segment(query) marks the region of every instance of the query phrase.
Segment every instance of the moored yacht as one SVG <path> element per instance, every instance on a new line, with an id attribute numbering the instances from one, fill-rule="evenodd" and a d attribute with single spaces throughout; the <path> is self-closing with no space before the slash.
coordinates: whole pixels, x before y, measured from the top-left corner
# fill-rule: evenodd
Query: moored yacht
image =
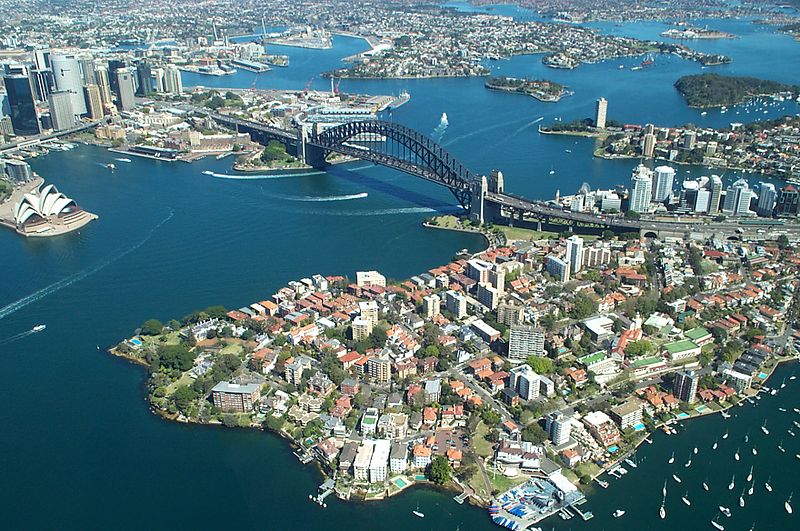
<path id="1" fill-rule="evenodd" d="M 729 484 L 728 488 L 729 490 L 733 490 L 735 486 L 735 476 L 732 476 L 731 482 Z"/>
<path id="2" fill-rule="evenodd" d="M 625 511 L 620 509 L 616 509 L 612 514 L 614 518 L 618 518 L 624 515 L 625 513 Z"/>

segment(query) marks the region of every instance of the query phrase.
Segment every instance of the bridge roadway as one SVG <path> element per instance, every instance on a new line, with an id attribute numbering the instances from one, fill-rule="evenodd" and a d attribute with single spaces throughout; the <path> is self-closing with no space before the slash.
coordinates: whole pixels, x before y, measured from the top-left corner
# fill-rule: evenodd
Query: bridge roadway
<path id="1" fill-rule="evenodd" d="M 11 152 L 40 144 L 89 129 L 96 127 L 102 123 L 108 123 L 109 118 L 83 123 L 71 128 L 46 134 L 39 135 L 28 137 L 22 140 L 0 145 L 0 153 Z"/>
<path id="2" fill-rule="evenodd" d="M 273 127 L 265 124 L 241 119 L 234 117 L 202 109 L 193 106 L 192 109 L 206 114 L 213 119 L 230 127 L 241 127 L 255 130 L 288 142 L 296 143 L 297 139 L 296 132 Z"/>

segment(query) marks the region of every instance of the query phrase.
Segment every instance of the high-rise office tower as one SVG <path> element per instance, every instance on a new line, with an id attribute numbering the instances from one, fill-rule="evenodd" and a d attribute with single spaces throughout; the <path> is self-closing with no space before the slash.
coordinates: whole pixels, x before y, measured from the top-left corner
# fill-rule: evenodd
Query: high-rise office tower
<path id="1" fill-rule="evenodd" d="M 173 65 L 168 65 L 164 67 L 165 75 L 165 90 L 167 93 L 179 95 L 183 92 L 181 73 L 177 66 Z"/>
<path id="2" fill-rule="evenodd" d="M 773 214 L 777 200 L 778 195 L 774 185 L 772 183 L 760 182 L 760 188 L 759 197 L 757 205 L 757 215 L 765 217 L 771 217 Z"/>
<path id="3" fill-rule="evenodd" d="M 85 97 L 89 117 L 94 120 L 100 119 L 104 116 L 103 104 L 99 87 L 95 84 L 89 84 L 84 87 Z"/>
<path id="4" fill-rule="evenodd" d="M 653 158 L 654 152 L 656 141 L 656 136 L 652 133 L 646 133 L 643 138 L 643 146 L 642 151 L 644 156 L 648 158 Z"/>
<path id="5" fill-rule="evenodd" d="M 751 214 L 749 207 L 754 194 L 745 179 L 739 179 L 732 184 L 727 190 L 723 207 L 723 212 L 729 215 L 735 216 L 739 216 Z"/>
<path id="6" fill-rule="evenodd" d="M 583 239 L 576 235 L 574 235 L 566 239 L 566 258 L 569 264 L 571 275 L 581 270 L 583 258 Z"/>
<path id="7" fill-rule="evenodd" d="M 53 131 L 60 131 L 74 127 L 77 123 L 72 105 L 71 93 L 68 91 L 53 91 L 48 97 L 48 101 Z"/>
<path id="8" fill-rule="evenodd" d="M 116 73 L 119 69 L 127 67 L 127 62 L 120 60 L 114 59 L 108 61 L 108 74 L 110 85 L 111 92 L 115 94 L 118 92 L 117 77 Z"/>
<path id="9" fill-rule="evenodd" d="M 631 180 L 631 192 L 630 197 L 629 210 L 638 213 L 644 213 L 648 211 L 651 198 L 652 180 L 652 171 L 640 164 L 634 171 Z"/>
<path id="10" fill-rule="evenodd" d="M 38 135 L 41 131 L 34 99 L 34 90 L 28 75 L 16 73 L 4 76 L 4 81 L 8 99 L 12 126 L 15 134 L 21 136 Z"/>
<path id="11" fill-rule="evenodd" d="M 135 93 L 134 74 L 132 70 L 128 68 L 121 68 L 116 70 L 117 98 L 117 106 L 121 112 L 135 108 Z"/>
<path id="12" fill-rule="evenodd" d="M 78 60 L 81 68 L 83 80 L 84 84 L 98 84 L 95 75 L 95 66 L 94 59 L 90 57 L 84 57 Z"/>
<path id="13" fill-rule="evenodd" d="M 694 371 L 688 370 L 690 371 L 680 371 L 676 373 L 673 387 L 673 391 L 676 397 L 686 402 L 691 403 L 695 402 L 699 381 L 699 377 Z"/>
<path id="14" fill-rule="evenodd" d="M 82 76 L 79 62 L 74 55 L 52 55 L 51 60 L 55 88 L 59 91 L 69 91 L 72 104 L 72 108 L 74 113 L 79 116 L 86 114 L 86 106 L 84 101 Z"/>
<path id="15" fill-rule="evenodd" d="M 708 209 L 708 213 L 713 215 L 719 213 L 722 194 L 722 188 L 723 184 L 720 176 L 716 175 L 711 175 L 711 195 Z"/>
<path id="16" fill-rule="evenodd" d="M 152 71 L 151 85 L 152 85 L 154 91 L 158 93 L 166 93 L 165 72 L 163 68 L 153 68 Z"/>
<path id="17" fill-rule="evenodd" d="M 777 212 L 778 216 L 787 217 L 796 216 L 800 210 L 800 193 L 795 186 L 790 184 L 780 190 L 777 207 Z"/>
<path id="18" fill-rule="evenodd" d="M 152 92 L 152 70 L 150 65 L 144 59 L 136 65 L 136 73 L 138 81 L 138 88 L 135 94 L 146 96 Z"/>
<path id="19" fill-rule="evenodd" d="M 601 97 L 596 101 L 596 105 L 595 126 L 602 129 L 606 127 L 607 109 L 608 103 L 606 99 Z"/>
<path id="20" fill-rule="evenodd" d="M 670 198 L 674 181 L 675 171 L 674 169 L 668 166 L 660 166 L 654 169 L 654 180 L 652 194 L 653 201 L 661 203 L 665 202 Z"/>
<path id="21" fill-rule="evenodd" d="M 45 102 L 52 89 L 53 81 L 52 71 L 48 68 L 44 69 L 39 69 L 34 67 L 29 70 L 29 76 L 31 79 L 32 86 L 34 89 L 34 96 L 37 101 Z"/>
<path id="22" fill-rule="evenodd" d="M 113 104 L 111 88 L 108 70 L 105 66 L 99 65 L 95 68 L 95 77 L 100 94 L 101 100 L 104 107 L 110 108 Z"/>

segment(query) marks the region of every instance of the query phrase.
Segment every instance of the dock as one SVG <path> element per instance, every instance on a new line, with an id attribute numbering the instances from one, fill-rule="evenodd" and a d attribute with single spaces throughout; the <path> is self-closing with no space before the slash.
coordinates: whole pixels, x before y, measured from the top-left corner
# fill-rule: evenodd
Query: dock
<path id="1" fill-rule="evenodd" d="M 315 496 L 309 494 L 309 499 L 310 499 L 325 509 L 327 506 L 325 500 L 328 496 L 334 492 L 335 488 L 335 480 L 328 478 L 324 483 L 320 485 L 318 489 L 319 493 Z"/>

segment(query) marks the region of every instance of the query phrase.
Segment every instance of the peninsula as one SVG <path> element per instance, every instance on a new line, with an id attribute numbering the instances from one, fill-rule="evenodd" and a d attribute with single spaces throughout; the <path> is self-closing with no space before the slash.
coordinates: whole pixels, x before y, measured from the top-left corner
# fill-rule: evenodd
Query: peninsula
<path id="1" fill-rule="evenodd" d="M 701 108 L 707 108 L 737 105 L 757 96 L 770 96 L 782 94 L 789 96 L 795 96 L 800 93 L 800 87 L 752 77 L 723 76 L 718 74 L 707 73 L 680 77 L 676 82 L 675 86 L 679 93 L 683 96 L 690 107 Z"/>

